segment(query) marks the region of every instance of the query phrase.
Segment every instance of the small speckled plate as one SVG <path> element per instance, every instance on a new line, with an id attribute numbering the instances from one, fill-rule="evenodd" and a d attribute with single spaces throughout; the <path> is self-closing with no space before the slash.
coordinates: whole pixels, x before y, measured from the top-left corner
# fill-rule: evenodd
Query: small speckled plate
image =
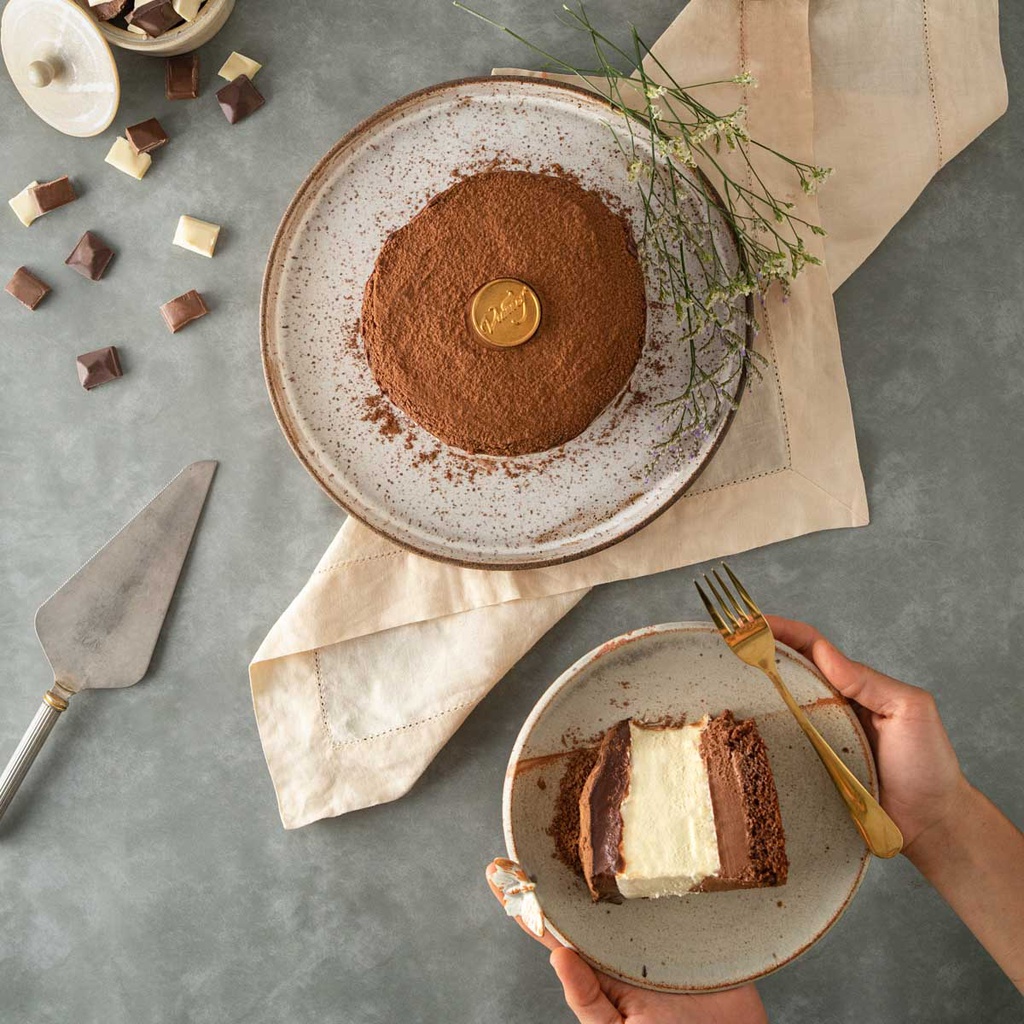
<path id="1" fill-rule="evenodd" d="M 619 541 L 648 523 L 682 494 L 711 456 L 727 428 L 744 383 L 741 354 L 727 350 L 717 336 L 697 337 L 695 349 L 733 373 L 713 430 L 683 438 L 679 454 L 651 464 L 656 442 L 666 437 L 664 401 L 680 395 L 690 378 L 690 345 L 681 343 L 675 312 L 657 300 L 659 267 L 647 266 L 648 323 L 644 350 L 629 385 L 580 436 L 551 451 L 513 458 L 470 455 L 441 443 L 383 397 L 369 368 L 359 330 L 363 290 L 384 240 L 461 176 L 498 168 L 574 174 L 583 186 L 597 190 L 627 217 L 640 238 L 643 212 L 639 193 L 610 127 L 625 131 L 624 123 L 599 96 L 538 78 L 495 77 L 440 84 L 405 98 L 380 111 L 341 140 L 312 171 L 286 210 L 269 255 L 261 306 L 262 351 L 268 390 L 279 422 L 296 455 L 335 502 L 393 541 L 430 557 L 473 567 L 510 569 L 552 564 L 583 556 Z M 736 241 L 716 211 L 692 204 L 692 219 L 731 273 L 739 264 Z M 746 300 L 740 298 L 720 313 L 740 337 L 748 331 Z"/>
<path id="2" fill-rule="evenodd" d="M 767 975 L 803 953 L 829 930 L 847 907 L 865 874 L 869 855 L 831 781 L 798 726 L 764 675 L 738 661 L 711 626 L 695 623 L 654 625 L 613 639 L 580 659 L 550 687 L 527 718 L 512 752 L 504 786 L 503 819 L 508 857 L 519 862 L 537 884 L 537 894 L 551 932 L 601 971 L 642 987 L 673 992 L 705 992 L 737 986 Z M 729 708 L 740 718 L 754 717 L 766 743 L 779 797 L 790 865 L 787 885 L 775 888 L 626 901 L 622 905 L 592 904 L 583 880 L 556 859 L 550 829 L 567 751 L 596 739 L 608 726 L 628 716 L 650 719 L 684 714 L 691 720 Z M 788 687 L 824 736 L 862 782 L 877 796 L 876 774 L 870 748 L 852 708 L 803 657 L 779 645 L 779 670 Z"/>

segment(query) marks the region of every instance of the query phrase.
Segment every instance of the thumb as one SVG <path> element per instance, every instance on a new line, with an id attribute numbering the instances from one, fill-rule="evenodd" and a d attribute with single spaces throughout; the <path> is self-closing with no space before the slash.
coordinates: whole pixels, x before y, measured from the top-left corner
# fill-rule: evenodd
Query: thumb
<path id="1" fill-rule="evenodd" d="M 776 616 L 768 616 L 769 625 L 778 640 L 798 651 L 812 661 L 833 686 L 845 696 L 871 711 L 885 716 L 901 704 L 920 696 L 921 692 L 918 688 L 898 681 L 850 659 L 810 625 Z"/>
<path id="2" fill-rule="evenodd" d="M 562 985 L 566 1002 L 581 1024 L 624 1024 L 624 1020 L 602 990 L 595 973 L 575 952 L 564 947 L 554 950 L 549 959 Z"/>
<path id="3" fill-rule="evenodd" d="M 919 692 L 917 688 L 892 678 L 849 658 L 825 638 L 820 636 L 811 643 L 811 659 L 835 688 L 846 697 L 875 713 L 886 716 Z"/>

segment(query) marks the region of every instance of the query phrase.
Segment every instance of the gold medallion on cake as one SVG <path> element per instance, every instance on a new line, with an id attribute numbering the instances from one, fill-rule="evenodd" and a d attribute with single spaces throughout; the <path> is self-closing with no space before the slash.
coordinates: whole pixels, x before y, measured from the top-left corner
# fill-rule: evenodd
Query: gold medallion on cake
<path id="1" fill-rule="evenodd" d="M 522 281 L 508 278 L 494 280 L 484 285 L 475 292 L 470 303 L 470 319 L 475 333 L 481 341 L 489 345 L 502 348 L 514 347 L 523 344 L 534 335 L 540 324 L 541 312 L 539 299 L 534 290 Z"/>

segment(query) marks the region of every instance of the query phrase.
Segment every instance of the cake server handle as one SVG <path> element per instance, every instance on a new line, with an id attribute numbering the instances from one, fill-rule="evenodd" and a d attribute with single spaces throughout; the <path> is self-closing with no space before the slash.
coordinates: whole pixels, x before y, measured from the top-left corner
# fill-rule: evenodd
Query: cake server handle
<path id="1" fill-rule="evenodd" d="M 877 801 L 840 758 L 811 722 L 802 708 L 793 698 L 778 672 L 772 667 L 762 666 L 810 742 L 846 804 L 855 825 L 873 854 L 882 858 L 890 858 L 902 851 L 903 837 L 898 827 Z"/>
<path id="2" fill-rule="evenodd" d="M 68 706 L 68 700 L 51 690 L 44 694 L 43 701 L 14 752 L 0 777 L 0 819 L 3 816 L 61 714 Z"/>

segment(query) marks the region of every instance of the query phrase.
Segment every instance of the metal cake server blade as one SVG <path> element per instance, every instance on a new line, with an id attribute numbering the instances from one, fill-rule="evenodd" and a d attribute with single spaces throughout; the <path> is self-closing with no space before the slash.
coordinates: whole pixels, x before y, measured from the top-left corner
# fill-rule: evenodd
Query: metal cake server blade
<path id="1" fill-rule="evenodd" d="M 36 633 L 54 673 L 54 685 L 43 696 L 43 703 L 0 777 L 0 818 L 4 814 L 52 728 L 74 694 L 86 689 L 127 687 L 145 676 L 217 466 L 216 461 L 208 460 L 190 464 L 38 609 L 35 620 Z"/>

